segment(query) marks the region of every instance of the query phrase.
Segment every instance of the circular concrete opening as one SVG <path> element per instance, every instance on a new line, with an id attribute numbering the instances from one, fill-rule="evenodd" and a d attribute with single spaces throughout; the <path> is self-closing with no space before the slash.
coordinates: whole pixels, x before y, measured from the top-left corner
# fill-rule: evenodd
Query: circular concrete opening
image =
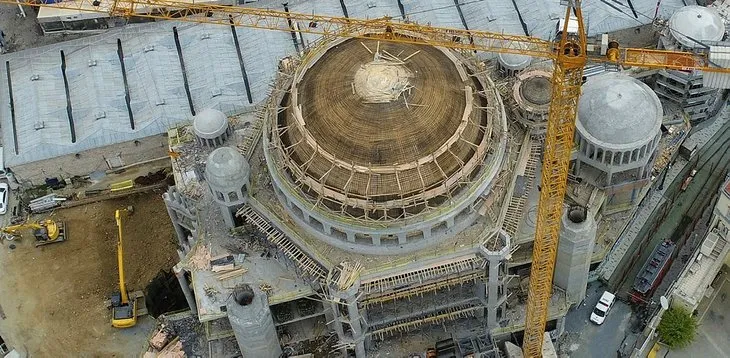
<path id="1" fill-rule="evenodd" d="M 246 306 L 251 304 L 253 300 L 254 296 L 253 290 L 250 286 L 246 284 L 242 284 L 234 288 L 233 295 L 234 300 L 241 306 Z"/>
<path id="2" fill-rule="evenodd" d="M 587 217 L 587 212 L 586 208 L 578 206 L 574 206 L 569 209 L 568 214 L 568 219 L 572 222 L 577 224 L 585 221 Z"/>
<path id="3" fill-rule="evenodd" d="M 531 103 L 539 105 L 544 105 L 549 103 L 551 98 L 551 79 L 543 76 L 535 76 L 529 78 L 524 81 L 520 90 L 524 98 Z"/>

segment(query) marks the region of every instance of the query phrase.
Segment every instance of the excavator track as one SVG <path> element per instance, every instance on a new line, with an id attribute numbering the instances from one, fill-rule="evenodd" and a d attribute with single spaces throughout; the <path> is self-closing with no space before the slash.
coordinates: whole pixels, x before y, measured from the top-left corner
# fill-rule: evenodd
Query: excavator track
<path id="1" fill-rule="evenodd" d="M 58 237 L 54 240 L 36 240 L 35 245 L 35 247 L 43 246 L 58 243 L 65 241 L 66 241 L 67 235 L 66 229 L 65 226 L 65 222 L 56 222 L 57 228 L 58 226 L 59 233 Z"/>

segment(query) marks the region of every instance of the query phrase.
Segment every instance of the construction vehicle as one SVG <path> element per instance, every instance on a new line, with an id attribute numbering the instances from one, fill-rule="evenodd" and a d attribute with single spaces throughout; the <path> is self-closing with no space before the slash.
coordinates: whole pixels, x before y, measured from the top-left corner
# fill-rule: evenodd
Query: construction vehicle
<path id="1" fill-rule="evenodd" d="M 66 231 L 64 222 L 57 222 L 50 219 L 45 219 L 35 222 L 27 222 L 15 225 L 8 226 L 1 229 L 2 235 L 3 238 L 10 241 L 21 236 L 19 230 L 31 229 L 36 240 L 35 245 L 37 247 L 50 244 L 62 242 L 66 240 Z"/>
<path id="2" fill-rule="evenodd" d="M 137 322 L 137 299 L 130 299 L 130 296 L 126 289 L 124 271 L 123 248 L 123 241 L 122 218 L 132 213 L 132 206 L 125 209 L 120 209 L 116 210 L 115 215 L 116 222 L 118 229 L 117 252 L 119 279 L 119 291 L 112 294 L 111 298 L 112 318 L 112 326 L 118 328 L 126 328 L 133 327 Z"/>
<path id="3" fill-rule="evenodd" d="M 688 176 L 686 177 L 681 186 L 680 190 L 683 192 L 687 189 L 693 180 L 697 172 L 697 170 L 696 169 L 692 169 L 692 170 Z"/>
<path id="4" fill-rule="evenodd" d="M 438 46 L 468 52 L 490 52 L 518 54 L 553 60 L 552 90 L 543 157 L 542 175 L 528 297 L 523 348 L 525 357 L 540 357 L 552 288 L 552 281 L 570 159 L 574 144 L 574 133 L 584 68 L 588 62 L 603 64 L 614 67 L 634 67 L 652 69 L 669 69 L 686 71 L 699 70 L 709 73 L 730 74 L 730 69 L 716 66 L 706 52 L 685 52 L 638 48 L 622 48 L 617 41 L 609 41 L 605 49 L 594 48 L 589 53 L 580 0 L 562 0 L 567 5 L 561 36 L 553 41 L 522 35 L 513 35 L 468 29 L 447 28 L 422 25 L 411 22 L 396 22 L 390 18 L 370 19 L 358 19 L 204 3 L 194 3 L 172 0 L 77 0 L 60 2 L 43 6 L 82 12 L 104 13 L 111 17 L 138 17 L 257 28 L 295 33 L 309 33 L 331 38 L 339 37 L 375 39 L 392 42 Z M 23 5 L 40 6 L 35 0 L 0 0 L 13 6 Z M 413 32 L 424 36 L 410 36 Z"/>

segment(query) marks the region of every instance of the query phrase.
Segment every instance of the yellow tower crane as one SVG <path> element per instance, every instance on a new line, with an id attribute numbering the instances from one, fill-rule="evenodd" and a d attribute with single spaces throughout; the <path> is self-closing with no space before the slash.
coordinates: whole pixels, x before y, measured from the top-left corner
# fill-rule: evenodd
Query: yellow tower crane
<path id="1" fill-rule="evenodd" d="M 393 22 L 390 17 L 370 20 L 296 13 L 272 10 L 167 0 L 72 0 L 44 6 L 76 11 L 105 13 L 112 17 L 137 17 L 225 25 L 317 34 L 329 37 L 374 38 L 385 41 L 436 46 L 462 50 L 520 54 L 553 60 L 552 95 L 544 151 L 539 204 L 528 298 L 523 350 L 526 357 L 540 357 L 549 301 L 552 291 L 552 280 L 570 156 L 573 147 L 575 123 L 583 69 L 587 62 L 654 69 L 699 70 L 718 73 L 730 74 L 730 69 L 717 67 L 711 64 L 707 54 L 635 48 L 620 48 L 618 42 L 611 42 L 605 56 L 589 53 L 579 0 L 569 1 L 561 36 L 554 42 L 532 37 L 480 31 L 426 26 L 408 22 Z M 0 0 L 2 4 L 39 6 L 34 0 Z M 569 31 L 570 19 L 576 19 L 579 31 Z"/>

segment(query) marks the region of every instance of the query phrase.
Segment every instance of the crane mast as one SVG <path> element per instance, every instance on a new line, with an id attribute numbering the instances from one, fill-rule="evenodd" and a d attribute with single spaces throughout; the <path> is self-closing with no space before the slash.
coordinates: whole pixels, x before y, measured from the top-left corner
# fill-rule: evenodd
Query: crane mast
<path id="1" fill-rule="evenodd" d="M 552 283 L 570 156 L 573 146 L 575 125 L 584 65 L 588 62 L 656 69 L 698 70 L 728 74 L 730 69 L 713 66 L 705 53 L 697 53 L 635 48 L 619 48 L 617 43 L 603 56 L 588 53 L 586 37 L 579 0 L 573 0 L 567 10 L 562 35 L 557 43 L 534 37 L 470 30 L 425 26 L 407 22 L 394 22 L 389 17 L 369 20 L 295 13 L 272 10 L 170 0 L 147 0 L 143 2 L 132 0 L 73 0 L 48 5 L 49 7 L 88 12 L 105 13 L 113 17 L 138 17 L 267 29 L 280 31 L 311 33 L 331 37 L 366 38 L 376 37 L 384 41 L 437 46 L 460 50 L 520 54 L 553 60 L 552 96 L 547 126 L 541 178 L 541 186 L 529 288 L 523 350 L 525 357 L 540 357 L 549 301 L 552 291 Z M 129 298 L 125 288 L 122 255 L 122 229 L 120 211 L 116 211 L 116 218 L 119 229 L 118 251 L 120 290 L 126 303 Z M 0 0 L 0 4 L 40 6 L 33 0 Z M 571 34 L 568 30 L 569 20 L 573 14 L 578 21 L 578 31 Z"/>
<path id="2" fill-rule="evenodd" d="M 548 312 L 548 306 L 552 292 L 552 282 L 559 236 L 561 218 L 563 211 L 563 200 L 566 188 L 570 157 L 574 144 L 575 123 L 582 82 L 583 70 L 586 63 L 586 52 L 587 44 L 581 11 L 579 5 L 572 10 L 567 8 L 563 31 L 557 49 L 557 58 L 554 62 L 551 101 L 544 148 L 540 192 L 535 237 L 533 244 L 533 258 L 529 283 L 523 347 L 524 357 L 541 357 L 544 330 Z M 568 30 L 568 21 L 571 17 L 573 11 L 578 22 L 578 34 L 571 34 Z"/>

